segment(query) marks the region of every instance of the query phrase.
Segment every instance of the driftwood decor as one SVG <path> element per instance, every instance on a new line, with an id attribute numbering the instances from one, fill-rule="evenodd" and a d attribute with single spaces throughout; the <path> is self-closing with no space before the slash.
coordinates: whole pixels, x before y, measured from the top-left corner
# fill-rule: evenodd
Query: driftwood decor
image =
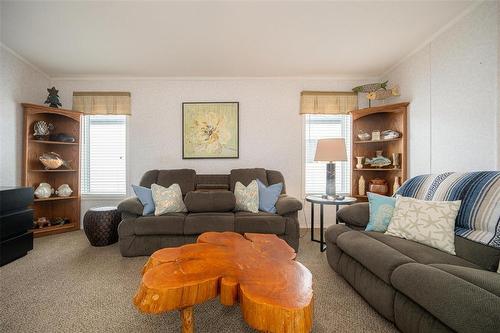
<path id="1" fill-rule="evenodd" d="M 177 248 L 167 248 L 157 251 L 150 257 L 143 270 L 142 282 L 134 300 L 135 305 L 142 311 L 148 313 L 160 313 L 173 310 L 181 310 L 182 332 L 193 332 L 193 305 L 202 303 L 220 295 L 221 304 L 230 306 L 239 301 L 244 320 L 252 327 L 258 330 L 268 332 L 310 332 L 312 327 L 313 305 L 312 276 L 309 270 L 300 263 L 294 260 L 296 255 L 293 249 L 275 235 L 247 233 L 243 236 L 232 232 L 208 232 L 199 236 L 197 243 L 185 245 Z"/>

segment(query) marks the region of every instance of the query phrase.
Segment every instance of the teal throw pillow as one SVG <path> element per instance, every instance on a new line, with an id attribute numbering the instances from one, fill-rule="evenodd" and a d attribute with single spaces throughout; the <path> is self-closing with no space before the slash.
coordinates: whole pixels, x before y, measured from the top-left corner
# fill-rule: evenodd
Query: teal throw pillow
<path id="1" fill-rule="evenodd" d="M 369 202 L 369 222 L 365 230 L 368 231 L 386 232 L 392 217 L 396 202 L 396 198 L 390 197 L 368 192 L 367 194 Z"/>
<path id="2" fill-rule="evenodd" d="M 259 195 L 259 210 L 270 213 L 276 213 L 276 209 L 275 205 L 280 195 L 283 188 L 283 183 L 279 183 L 268 186 L 264 185 L 259 179 L 257 179 Z"/>
<path id="3" fill-rule="evenodd" d="M 152 195 L 152 193 L 151 189 L 144 187 L 135 185 L 131 185 L 137 197 L 144 207 L 143 211 L 143 215 L 146 215 L 153 214 L 155 210 L 155 207 Z"/>

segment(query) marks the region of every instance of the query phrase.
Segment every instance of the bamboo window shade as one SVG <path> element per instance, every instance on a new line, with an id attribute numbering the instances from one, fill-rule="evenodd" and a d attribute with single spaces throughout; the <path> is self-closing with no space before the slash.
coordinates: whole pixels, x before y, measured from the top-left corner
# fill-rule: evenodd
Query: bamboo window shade
<path id="1" fill-rule="evenodd" d="M 306 91 L 301 92 L 301 105 L 300 114 L 347 114 L 351 111 L 358 109 L 357 93 L 351 92 L 328 92 Z"/>
<path id="2" fill-rule="evenodd" d="M 131 94 L 128 92 L 73 92 L 73 110 L 80 111 L 87 115 L 131 115 Z"/>

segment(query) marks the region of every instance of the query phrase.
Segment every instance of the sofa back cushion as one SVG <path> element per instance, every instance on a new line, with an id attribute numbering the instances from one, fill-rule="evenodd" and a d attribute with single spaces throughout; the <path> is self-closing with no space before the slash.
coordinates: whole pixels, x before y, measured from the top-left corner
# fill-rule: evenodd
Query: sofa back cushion
<path id="1" fill-rule="evenodd" d="M 280 171 L 272 170 L 266 170 L 268 185 L 279 184 L 277 183 L 282 183 L 283 186 L 282 187 L 281 194 L 286 194 L 285 181 L 283 176 L 281 172 Z"/>
<path id="2" fill-rule="evenodd" d="M 196 190 L 230 190 L 229 181 L 229 175 L 225 174 L 196 174 Z"/>
<path id="3" fill-rule="evenodd" d="M 151 170 L 146 172 L 141 179 L 140 186 L 151 188 L 151 184 L 155 183 L 164 187 L 169 187 L 173 184 L 177 183 L 180 187 L 183 195 L 191 191 L 195 191 L 195 186 L 196 174 L 195 170 L 189 169 L 175 169 L 171 170 Z"/>
<path id="4" fill-rule="evenodd" d="M 265 186 L 269 185 L 268 181 L 267 176 L 266 170 L 262 168 L 253 168 L 251 169 L 235 169 L 231 170 L 230 175 L 230 190 L 234 192 L 236 182 L 239 182 L 246 187 L 254 180 L 259 179 Z"/>
<path id="5" fill-rule="evenodd" d="M 228 191 L 216 190 L 218 191 L 192 191 L 187 193 L 185 197 L 184 202 L 189 212 L 197 213 L 210 212 L 229 212 L 234 210 L 235 206 L 235 196 L 232 192 Z"/>
<path id="6" fill-rule="evenodd" d="M 500 219 L 500 171 L 482 171 L 480 172 L 456 173 L 446 173 L 435 175 L 425 175 L 413 177 L 403 184 L 397 193 L 403 196 L 426 200 L 450 201 L 461 200 L 461 206 L 455 224 L 455 234 L 476 242 L 500 249 L 500 231 L 497 227 Z M 457 254 L 461 254 L 458 247 Z"/>

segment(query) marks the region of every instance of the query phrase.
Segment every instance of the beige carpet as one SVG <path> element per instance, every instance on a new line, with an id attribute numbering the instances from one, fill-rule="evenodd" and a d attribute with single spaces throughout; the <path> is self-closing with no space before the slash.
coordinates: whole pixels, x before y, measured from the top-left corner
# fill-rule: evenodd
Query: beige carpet
<path id="1" fill-rule="evenodd" d="M 117 244 L 98 248 L 90 246 L 82 230 L 64 234 L 35 239 L 34 249 L 27 256 L 0 268 L 0 332 L 179 332 L 180 324 L 178 313 L 174 312 L 161 315 L 148 315 L 139 313 L 132 304 L 132 298 L 140 280 L 140 270 L 147 257 L 121 258 Z M 301 241 L 298 259 L 311 270 L 314 278 L 314 332 L 396 332 L 394 326 L 376 313 L 349 285 L 328 266 L 325 254 L 319 252 L 319 244 L 310 242 L 307 235 Z M 224 308 L 217 299 L 195 307 L 195 332 L 255 332 L 243 322 L 238 306 Z"/>

